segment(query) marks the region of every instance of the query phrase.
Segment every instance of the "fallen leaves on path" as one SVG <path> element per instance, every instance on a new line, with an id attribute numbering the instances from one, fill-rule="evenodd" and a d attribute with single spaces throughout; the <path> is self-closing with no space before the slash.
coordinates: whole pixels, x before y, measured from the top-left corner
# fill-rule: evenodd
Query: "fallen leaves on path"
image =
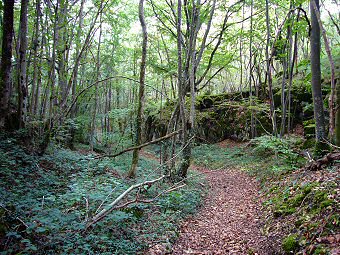
<path id="1" fill-rule="evenodd" d="M 182 225 L 179 238 L 172 248 L 172 254 L 256 254 L 260 255 L 273 254 L 268 244 L 266 237 L 261 234 L 261 222 L 259 213 L 261 209 L 261 203 L 257 201 L 259 188 L 256 181 L 245 173 L 236 169 L 228 169 L 221 171 L 212 171 L 204 169 L 195 169 L 205 173 L 208 182 L 210 186 L 210 192 L 201 210 L 194 216 L 186 220 Z M 165 252 L 150 250 L 148 254 L 166 254 Z"/>

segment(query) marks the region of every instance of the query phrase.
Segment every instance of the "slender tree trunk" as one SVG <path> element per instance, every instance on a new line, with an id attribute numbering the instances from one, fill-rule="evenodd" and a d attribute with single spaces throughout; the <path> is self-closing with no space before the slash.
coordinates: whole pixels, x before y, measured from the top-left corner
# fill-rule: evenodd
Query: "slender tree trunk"
<path id="1" fill-rule="evenodd" d="M 54 107 L 56 104 L 55 99 L 56 101 L 55 94 L 55 84 L 56 76 L 55 72 L 56 66 L 56 51 L 59 39 L 59 28 L 58 24 L 59 16 L 59 12 L 60 0 L 57 0 L 55 8 L 55 15 L 53 33 L 53 39 L 52 54 L 52 58 L 50 66 L 50 72 L 48 82 L 50 84 L 49 89 L 49 131 L 52 127 L 52 120 L 54 111 Z"/>
<path id="2" fill-rule="evenodd" d="M 36 111 L 36 104 L 35 106 L 36 100 L 36 93 L 40 90 L 36 87 L 38 87 L 38 73 L 40 72 L 39 63 L 38 52 L 39 54 L 40 46 L 41 42 L 39 42 L 40 24 L 41 13 L 40 0 L 36 0 L 36 12 L 35 33 L 35 37 L 33 41 L 33 75 L 31 91 L 30 96 L 30 107 L 29 111 L 32 116 L 36 114 L 35 109 Z"/>
<path id="3" fill-rule="evenodd" d="M 289 79 L 288 100 L 288 105 L 287 109 L 288 113 L 288 121 L 287 123 L 288 133 L 290 133 L 293 125 L 293 118 L 291 115 L 291 90 L 293 81 L 294 67 L 297 58 L 298 46 L 298 34 L 299 33 L 295 32 L 294 38 L 293 55 L 291 59 L 290 58 L 291 64 L 290 62 Z M 300 11 L 299 9 L 296 19 L 296 21 L 298 21 L 300 17 Z"/>
<path id="4" fill-rule="evenodd" d="M 332 141 L 334 139 L 335 121 L 335 105 L 334 107 L 336 90 L 335 79 L 335 67 L 333 59 L 331 52 L 331 48 L 326 33 L 325 29 L 323 27 L 320 15 L 320 13 L 315 0 L 311 0 L 312 7 L 315 13 L 315 15 L 317 19 L 318 24 L 322 33 L 323 38 L 326 51 L 330 63 L 331 71 L 331 93 L 329 99 L 329 110 L 330 114 L 329 119 L 329 135 Z"/>
<path id="5" fill-rule="evenodd" d="M 182 54 L 182 32 L 181 28 L 182 20 L 182 1 L 178 0 L 177 17 L 177 42 L 178 64 L 178 79 L 177 83 L 178 89 L 179 104 L 180 112 L 180 117 L 182 125 L 182 143 L 185 147 L 182 152 L 182 156 L 180 164 L 178 169 L 177 174 L 179 178 L 185 178 L 187 175 L 187 170 L 190 164 L 190 149 L 188 144 L 188 134 L 187 121 L 185 111 L 186 111 L 185 106 L 185 95 L 187 90 L 186 85 L 184 81 L 183 75 Z"/>
<path id="6" fill-rule="evenodd" d="M 249 94 L 250 104 L 252 107 L 253 103 L 253 94 L 252 87 L 253 67 L 252 69 L 253 63 L 252 65 L 253 59 L 252 45 L 253 43 L 253 11 L 254 1 L 252 0 L 251 3 L 251 10 L 250 27 L 250 31 L 249 50 Z M 254 138 L 255 136 L 255 124 L 254 115 L 254 111 L 252 108 L 251 113 L 251 127 L 250 125 L 251 131 L 251 138 Z M 244 11 L 243 13 L 243 20 L 244 18 Z"/>
<path id="7" fill-rule="evenodd" d="M 42 35 L 42 45 L 40 59 L 40 63 L 42 63 L 42 59 L 43 53 L 44 51 L 45 55 L 46 59 L 49 59 L 50 55 L 50 48 L 48 43 L 47 42 L 47 38 L 45 35 L 50 33 L 50 30 L 48 24 L 48 11 L 46 11 L 46 6 L 44 10 L 45 15 L 44 19 L 44 23 L 42 27 L 43 34 Z M 49 81 L 50 83 L 50 75 L 51 73 L 49 69 L 48 74 L 47 81 L 43 87 L 43 91 L 41 99 L 41 102 L 39 110 L 40 119 L 45 121 L 45 118 L 47 110 L 47 102 L 50 91 L 49 93 L 50 86 Z M 45 53 L 44 50 L 45 48 Z M 40 67 L 41 69 L 41 64 Z"/>
<path id="8" fill-rule="evenodd" d="M 191 102 L 190 109 L 190 113 L 191 133 L 194 134 L 195 132 L 196 126 L 195 122 L 196 116 L 195 112 L 196 94 L 195 82 L 197 66 L 196 53 L 196 45 L 197 37 L 200 27 L 200 4 L 201 6 L 200 0 L 197 0 L 197 3 L 193 2 L 192 19 L 190 26 L 191 28 L 190 42 L 188 51 L 190 55 L 188 56 L 189 66 L 189 70 L 188 68 L 189 74 L 190 92 Z"/>
<path id="9" fill-rule="evenodd" d="M 111 111 L 112 107 L 112 85 L 111 81 L 108 85 L 108 92 L 107 99 L 108 97 L 107 101 L 108 99 L 107 113 L 109 113 Z M 111 132 L 111 124 L 110 117 L 108 114 L 107 119 L 107 128 L 106 132 L 109 133 Z"/>
<path id="10" fill-rule="evenodd" d="M 270 28 L 269 9 L 269 5 L 268 0 L 266 0 L 266 17 L 267 33 L 266 52 L 267 75 L 267 79 L 269 91 L 270 111 L 270 112 L 272 123 L 273 135 L 277 135 L 276 117 L 275 106 L 273 98 L 272 81 L 271 66 L 271 62 L 269 54 L 270 38 Z"/>
<path id="11" fill-rule="evenodd" d="M 136 131 L 135 144 L 137 145 L 141 144 L 142 134 L 142 122 L 143 118 L 142 118 L 144 98 L 145 80 L 146 65 L 147 49 L 147 43 L 148 37 L 146 24 L 144 16 L 144 0 L 139 0 L 139 18 L 142 29 L 143 36 L 142 49 L 142 57 L 140 67 L 139 93 L 137 113 L 136 120 Z M 128 173 L 128 177 L 133 178 L 136 176 L 136 169 L 138 164 L 139 158 L 139 150 L 135 149 L 133 152 L 132 163 L 130 169 Z"/>
<path id="12" fill-rule="evenodd" d="M 240 88 L 242 91 L 243 83 L 243 61 L 242 63 L 243 57 L 242 59 L 243 51 L 243 36 L 244 24 L 242 21 L 241 25 L 241 34 L 239 37 L 240 42 L 239 45 L 239 49 L 240 67 Z M 251 3 L 251 12 L 250 31 L 250 36 L 252 37 L 252 10 L 253 5 Z M 244 19 L 244 13 L 245 15 L 244 6 L 243 4 L 242 11 L 242 20 Z M 251 64 L 251 59 L 250 62 Z M 251 41 L 251 39 L 249 40 Z M 251 44 L 251 42 L 249 43 Z M 249 46 L 251 47 L 251 45 Z M 251 49 L 250 50 L 251 52 Z"/>
<path id="13" fill-rule="evenodd" d="M 283 57 L 283 74 L 282 78 L 281 97 L 281 110 L 282 108 L 281 117 L 281 122 L 280 137 L 282 138 L 284 135 L 286 131 L 286 122 L 287 114 L 288 100 L 289 100 L 287 95 L 289 94 L 288 92 L 286 96 L 286 93 L 287 81 L 286 77 L 288 76 L 289 78 L 290 70 L 290 66 L 292 51 L 292 31 L 293 23 L 290 21 L 293 20 L 292 16 L 290 11 L 287 18 L 288 23 L 287 32 L 284 50 L 289 53 L 287 54 L 288 55 Z M 292 9 L 292 1 L 290 1 L 290 9 Z"/>
<path id="14" fill-rule="evenodd" d="M 79 18 L 78 29 L 76 39 L 76 50 L 75 57 L 76 59 L 79 55 L 81 47 L 81 38 L 83 23 L 83 9 L 85 1 L 86 0 L 81 0 L 81 3 L 79 13 Z M 78 75 L 79 65 L 76 65 L 74 68 L 74 74 L 72 78 L 73 79 L 72 84 L 72 101 L 75 99 L 76 95 L 76 90 L 78 82 Z M 75 104 L 72 109 L 71 114 L 71 118 L 75 118 L 76 115 L 77 105 Z"/>
<path id="15" fill-rule="evenodd" d="M 93 152 L 93 150 L 94 148 L 96 128 L 96 120 L 98 108 L 98 95 L 99 97 L 98 90 L 98 86 L 95 86 L 95 95 L 93 111 L 92 118 L 90 134 L 90 147 Z M 96 73 L 96 80 L 98 81 L 100 78 L 100 68 L 101 64 L 100 59 L 100 51 L 102 32 L 102 13 L 100 13 L 100 18 L 99 16 L 100 22 L 99 33 L 98 44 L 97 53 L 97 57 L 96 62 L 97 60 Z"/>
<path id="16" fill-rule="evenodd" d="M 336 86 L 336 115 L 335 134 L 336 145 L 339 146 L 340 146 L 340 84 L 338 81 L 338 84 Z"/>
<path id="17" fill-rule="evenodd" d="M 58 104 L 60 105 L 62 104 L 60 103 L 65 101 L 67 97 L 67 64 L 66 60 L 67 42 L 67 19 L 66 15 L 67 9 L 67 0 L 60 0 L 60 10 L 58 18 L 58 27 L 59 35 L 60 39 L 58 41 L 57 48 L 58 78 L 58 83 L 59 97 Z"/>
<path id="18" fill-rule="evenodd" d="M 4 17 L 6 17 L 3 22 L 2 30 L 2 51 L 0 69 L 0 129 L 5 127 L 9 111 L 9 106 L 10 92 L 12 84 L 11 79 L 11 70 L 12 60 L 11 62 L 12 54 L 13 29 L 14 11 L 14 0 L 4 0 L 3 13 Z"/>
<path id="19" fill-rule="evenodd" d="M 26 57 L 27 43 L 27 31 L 28 27 L 27 26 L 28 4 L 28 0 L 21 0 L 20 24 L 19 31 L 19 52 L 18 75 L 18 112 L 17 110 L 18 118 L 18 128 L 23 128 L 25 123 L 25 117 L 27 109 L 27 98 L 28 96 L 26 74 L 27 76 L 27 61 Z"/>
<path id="20" fill-rule="evenodd" d="M 44 45 L 44 39 L 42 39 L 41 45 L 39 51 L 39 58 L 37 70 L 37 80 L 36 91 L 32 94 L 34 94 L 34 101 L 32 111 L 33 114 L 37 115 L 38 113 L 39 100 L 40 96 L 40 92 L 42 85 L 42 60 Z"/>
<path id="21" fill-rule="evenodd" d="M 320 57 L 320 28 L 318 23 L 317 16 L 316 12 L 319 11 L 319 0 L 315 0 L 316 9 L 311 2 L 311 26 L 312 26 L 310 43 L 311 41 L 311 65 L 312 81 L 311 79 L 312 87 L 313 98 L 314 108 L 315 127 L 316 141 L 316 147 L 315 153 L 317 157 L 323 154 L 324 145 L 324 139 L 326 138 L 325 123 L 323 103 L 322 93 L 321 86 L 321 80 Z"/>

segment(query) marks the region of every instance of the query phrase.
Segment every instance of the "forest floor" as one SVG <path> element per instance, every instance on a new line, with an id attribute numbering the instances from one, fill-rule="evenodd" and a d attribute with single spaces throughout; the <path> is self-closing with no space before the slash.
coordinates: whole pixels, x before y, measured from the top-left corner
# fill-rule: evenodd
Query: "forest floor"
<path id="1" fill-rule="evenodd" d="M 153 203 L 139 203 L 113 212 L 87 232 L 83 231 L 87 223 L 103 204 L 107 204 L 134 184 L 157 178 L 162 174 L 158 157 L 160 149 L 158 145 L 142 149 L 136 180 L 131 180 L 124 178 L 131 161 L 131 154 L 127 153 L 113 159 L 93 159 L 97 154 L 89 153 L 88 146 L 77 144 L 77 151 L 68 150 L 57 144 L 52 144 L 44 156 L 37 156 L 21 143 L 21 133 L 13 138 L 0 135 L 0 249 L 2 254 L 147 254 L 155 255 L 168 254 L 300 254 L 339 254 L 340 240 L 340 189 L 339 184 L 340 160 L 317 171 L 305 171 L 306 160 L 300 155 L 303 139 L 296 137 L 281 139 L 264 135 L 243 144 L 228 140 L 217 144 L 197 144 L 192 150 L 192 164 L 185 186 L 159 196 L 162 192 L 173 188 L 173 183 L 161 182 L 139 193 L 145 199 L 159 198 Z M 137 193 L 131 193 L 126 201 L 134 199 Z"/>
<path id="2" fill-rule="evenodd" d="M 202 174 L 205 178 L 205 188 L 208 192 L 202 202 L 202 206 L 195 214 L 188 217 L 180 224 L 177 240 L 170 245 L 159 244 L 148 250 L 146 254 L 156 255 L 167 254 L 250 254 L 254 255 L 285 254 L 339 254 L 340 234 L 337 230 L 340 220 L 339 215 L 338 198 L 340 193 L 338 179 L 340 172 L 339 162 L 316 172 L 306 171 L 301 167 L 306 163 L 288 146 L 296 146 L 298 139 L 293 138 L 287 142 L 264 137 L 247 144 L 226 140 L 217 144 L 197 146 L 193 151 L 193 159 L 191 170 Z"/>
<path id="3" fill-rule="evenodd" d="M 258 184 L 255 179 L 238 169 L 211 170 L 205 169 L 196 169 L 200 172 L 204 172 L 210 187 L 210 192 L 202 208 L 198 214 L 184 222 L 181 228 L 180 237 L 173 247 L 173 254 L 272 254 L 268 245 L 267 238 L 261 234 L 261 203 L 258 196 L 259 189 Z"/>
<path id="4" fill-rule="evenodd" d="M 257 254 L 261 255 L 270 254 L 274 254 L 267 239 L 261 232 L 262 225 L 261 218 L 262 207 L 259 195 L 260 189 L 258 181 L 242 170 L 236 167 L 225 167 L 214 170 L 204 167 L 193 165 L 191 169 L 203 174 L 209 187 L 209 192 L 201 208 L 198 213 L 186 219 L 181 226 L 178 239 L 171 248 L 171 254 Z M 217 145 L 221 148 L 231 148 L 241 146 L 230 140 L 225 140 Z M 164 254 L 164 247 L 158 245 L 149 250 L 147 254 Z"/>

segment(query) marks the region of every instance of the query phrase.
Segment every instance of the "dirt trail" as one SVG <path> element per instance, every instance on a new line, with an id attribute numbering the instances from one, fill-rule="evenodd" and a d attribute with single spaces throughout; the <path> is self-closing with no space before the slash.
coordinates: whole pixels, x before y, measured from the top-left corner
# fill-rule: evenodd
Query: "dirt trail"
<path id="1" fill-rule="evenodd" d="M 210 187 L 208 196 L 207 196 L 201 209 L 193 216 L 185 220 L 181 227 L 179 237 L 175 244 L 171 248 L 171 253 L 166 252 L 163 247 L 152 247 L 146 254 L 154 255 L 167 254 L 196 254 L 219 255 L 238 254 L 266 255 L 277 254 L 271 246 L 267 239 L 261 232 L 261 226 L 263 222 L 260 215 L 261 211 L 261 204 L 258 193 L 260 188 L 255 178 L 251 177 L 241 170 L 235 168 L 231 169 L 215 170 L 216 171 L 196 166 L 192 166 L 195 170 L 204 174 Z M 239 143 L 228 140 L 226 140 L 217 144 L 222 148 L 239 146 Z M 149 158 L 157 159 L 151 153 L 143 152 Z"/>
<path id="2" fill-rule="evenodd" d="M 228 169 L 216 171 L 212 171 L 201 169 L 198 170 L 205 173 L 210 187 L 210 191 L 204 205 L 198 213 L 184 222 L 181 228 L 180 237 L 172 248 L 172 254 L 257 254 L 262 255 L 273 254 L 265 237 L 261 234 L 260 229 L 261 222 L 259 214 L 261 207 L 260 202 L 256 201 L 258 194 L 259 188 L 255 180 L 240 170 L 234 169 Z"/>

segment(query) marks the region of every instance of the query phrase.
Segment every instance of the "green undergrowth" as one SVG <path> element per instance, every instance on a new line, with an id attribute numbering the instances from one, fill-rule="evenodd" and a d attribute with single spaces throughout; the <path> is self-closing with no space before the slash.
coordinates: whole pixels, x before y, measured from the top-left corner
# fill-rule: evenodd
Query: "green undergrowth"
<path id="1" fill-rule="evenodd" d="M 339 233 L 338 229 L 339 227 L 339 184 L 337 180 L 339 173 L 339 161 L 319 171 L 313 172 L 304 170 L 303 166 L 307 163 L 302 157 L 303 141 L 297 137 L 293 137 L 282 139 L 264 136 L 251 141 L 254 145 L 253 151 L 259 157 L 264 157 L 266 164 L 252 164 L 247 168 L 251 174 L 255 175 L 261 180 L 265 212 L 267 223 L 264 228 L 264 232 L 269 235 L 276 235 L 280 237 L 275 246 L 280 247 L 279 252 L 287 254 L 330 254 L 336 245 L 336 237 Z"/>
<path id="2" fill-rule="evenodd" d="M 224 148 L 217 144 L 196 146 L 193 151 L 194 162 L 199 165 L 215 169 L 227 169 L 233 167 L 237 167 L 246 171 L 251 175 L 257 178 L 261 184 L 261 199 L 263 203 L 265 224 L 262 231 L 270 237 L 271 245 L 276 249 L 278 254 L 331 254 L 336 248 L 339 236 L 340 219 L 339 196 L 339 185 L 338 178 L 340 161 L 324 169 L 314 172 L 302 170 L 307 161 L 303 156 L 304 142 L 300 137 L 293 136 L 282 139 L 270 136 L 262 136 L 242 144 L 232 144 Z"/>
<path id="3" fill-rule="evenodd" d="M 247 155 L 247 151 L 245 149 L 241 144 L 238 146 L 222 148 L 219 144 L 202 144 L 193 148 L 192 154 L 193 158 L 193 163 L 200 166 L 206 167 L 210 169 L 222 169 L 227 168 L 233 166 L 238 166 L 249 163 L 253 160 L 252 156 Z"/>
<path id="4" fill-rule="evenodd" d="M 0 254 L 139 254 L 151 244 L 170 241 L 178 235 L 179 222 L 189 214 L 194 213 L 200 204 L 203 191 L 200 183 L 204 181 L 198 176 L 189 178 L 185 187 L 172 191 L 161 196 L 152 203 L 135 203 L 123 209 L 114 211 L 101 221 L 86 230 L 86 225 L 89 220 L 94 215 L 112 201 L 132 184 L 159 177 L 161 173 L 157 161 L 141 157 L 137 172 L 137 180 L 128 180 L 124 177 L 130 165 L 131 154 L 124 154 L 114 159 L 96 160 L 94 154 L 84 152 L 86 147 L 82 146 L 82 153 L 62 148 L 52 143 L 44 157 L 31 154 L 27 147 L 20 145 L 17 139 L 1 136 L 0 147 Z M 151 199 L 161 192 L 170 188 L 172 184 L 165 182 L 142 188 L 140 196 L 144 199 Z M 136 193 L 132 192 L 129 199 L 134 199 Z"/>
<path id="5" fill-rule="evenodd" d="M 266 233 L 272 232 L 283 233 L 282 248 L 285 253 L 304 254 L 330 254 L 337 244 L 336 237 L 339 233 L 340 220 L 339 207 L 339 185 L 337 180 L 339 173 L 339 166 L 334 166 L 315 172 L 310 172 L 300 169 L 285 175 L 267 185 L 266 185 L 264 206 L 267 208 L 269 220 L 265 228 Z M 294 245 L 288 246 L 287 242 L 292 239 L 293 234 L 295 240 Z"/>

